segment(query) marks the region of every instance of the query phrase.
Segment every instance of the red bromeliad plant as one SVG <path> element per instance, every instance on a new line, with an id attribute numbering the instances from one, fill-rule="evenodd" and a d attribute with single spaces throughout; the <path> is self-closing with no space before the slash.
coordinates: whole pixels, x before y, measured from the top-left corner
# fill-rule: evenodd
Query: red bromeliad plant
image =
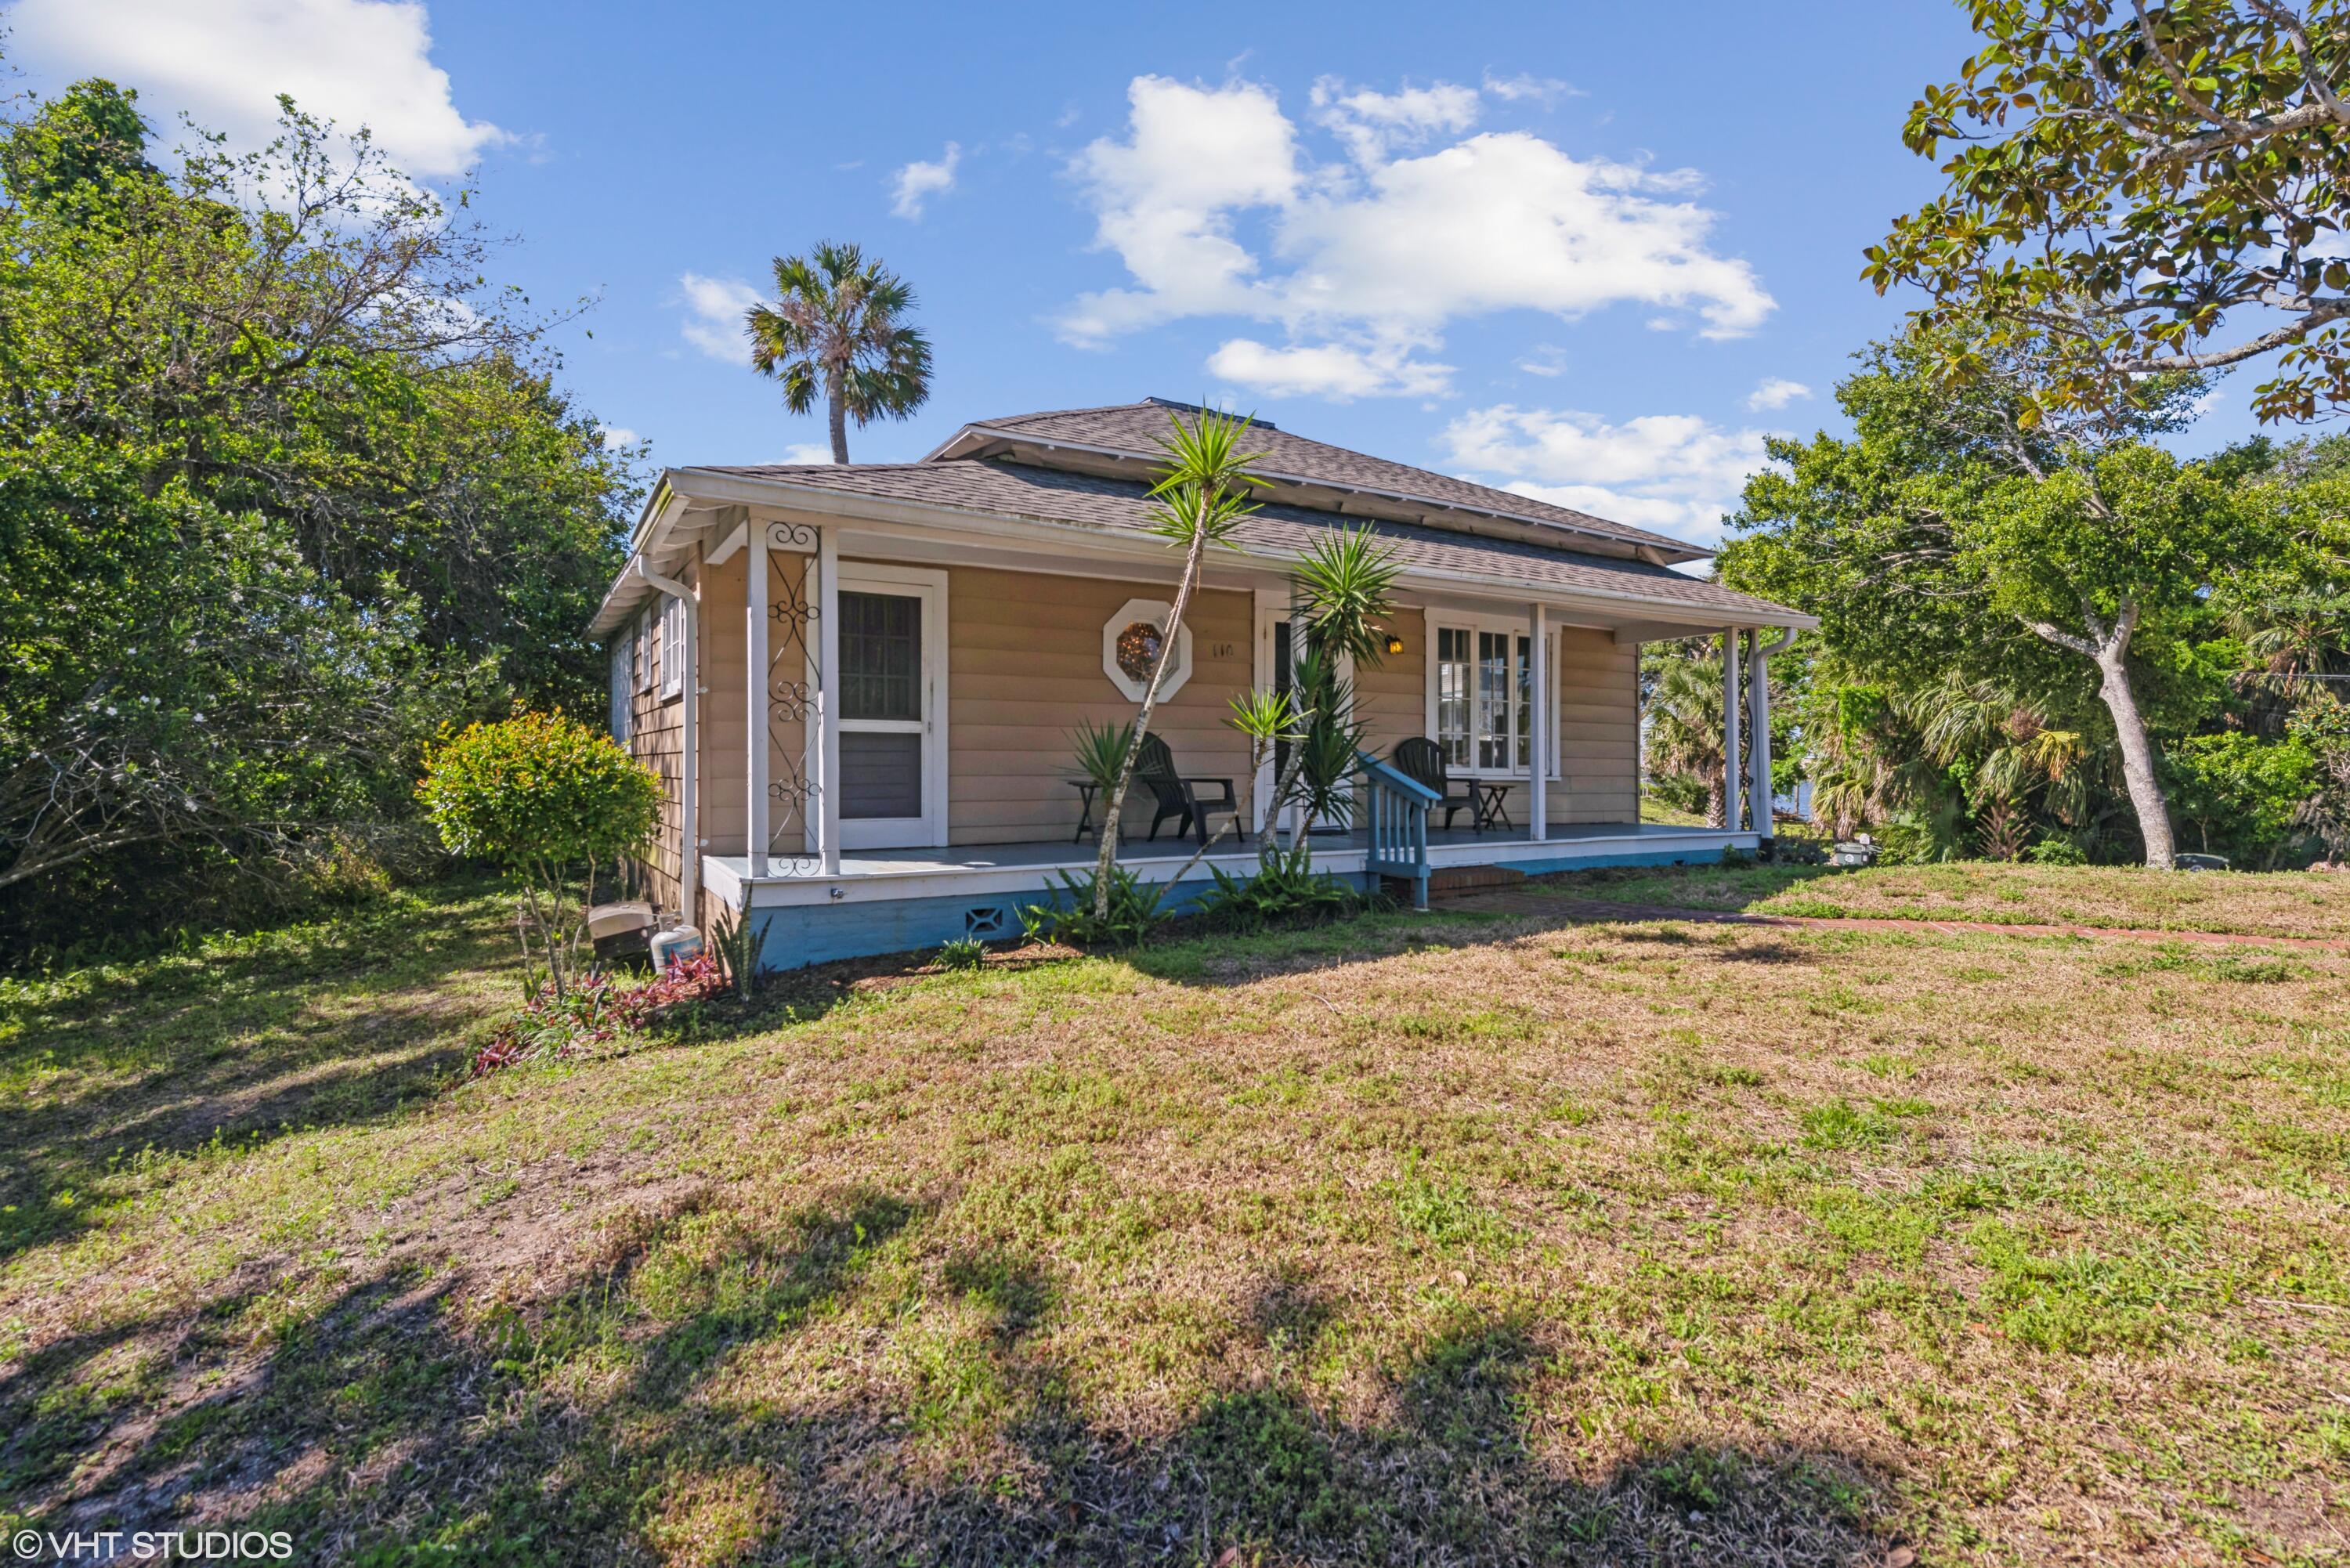
<path id="1" fill-rule="evenodd" d="M 618 1041 L 642 1034 L 678 1008 L 723 994 L 728 984 L 715 956 L 704 955 L 673 963 L 649 981 L 629 984 L 607 971 L 580 976 L 560 993 L 548 981 L 517 1016 L 502 1024 L 473 1060 L 467 1076 L 478 1078 L 503 1067 L 531 1060 L 567 1060 L 590 1055 Z"/>

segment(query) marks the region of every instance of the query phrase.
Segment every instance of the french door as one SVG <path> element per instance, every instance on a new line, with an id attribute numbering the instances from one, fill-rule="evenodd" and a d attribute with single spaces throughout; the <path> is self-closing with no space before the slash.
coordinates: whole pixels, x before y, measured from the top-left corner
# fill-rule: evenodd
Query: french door
<path id="1" fill-rule="evenodd" d="M 840 776 L 837 784 L 842 846 L 852 849 L 944 845 L 947 841 L 945 649 L 946 574 L 931 569 L 851 564 L 840 567 L 838 708 Z"/>

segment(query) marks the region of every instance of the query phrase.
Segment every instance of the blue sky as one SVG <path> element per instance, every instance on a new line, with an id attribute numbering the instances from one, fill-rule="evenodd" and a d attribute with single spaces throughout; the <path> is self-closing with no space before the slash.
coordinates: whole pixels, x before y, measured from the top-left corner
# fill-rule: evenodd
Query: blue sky
<path id="1" fill-rule="evenodd" d="M 859 240 L 914 284 L 939 361 L 931 403 L 911 421 L 851 432 L 858 461 L 916 458 L 971 418 L 1161 395 L 1250 408 L 1288 429 L 1709 542 L 1766 433 L 1837 425 L 1830 391 L 1855 348 L 1895 325 L 1900 307 L 1857 281 L 1861 250 L 1936 183 L 1898 135 L 1917 89 L 1950 75 L 1972 45 L 1959 7 L 1937 3 L 1605 5 L 1168 7 L 664 7 L 316 0 L 20 0 L 7 10 L 9 57 L 36 91 L 99 73 L 131 85 L 167 129 L 182 109 L 245 142 L 263 136 L 278 90 L 348 126 L 362 122 L 425 183 L 452 189 L 470 174 L 484 221 L 515 238 L 500 266 L 544 305 L 591 296 L 594 307 L 557 334 L 567 387 L 608 424 L 645 439 L 654 464 L 818 460 L 821 421 L 794 418 L 743 362 L 735 321 L 775 256 L 823 237 Z M 2191 444 L 2210 446 L 2250 430 L 2243 387 L 2228 387 Z"/>

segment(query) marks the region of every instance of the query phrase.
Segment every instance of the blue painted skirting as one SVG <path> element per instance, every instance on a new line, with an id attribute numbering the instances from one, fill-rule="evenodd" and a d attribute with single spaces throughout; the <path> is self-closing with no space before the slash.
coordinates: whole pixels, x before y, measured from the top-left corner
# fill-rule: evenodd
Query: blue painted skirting
<path id="1" fill-rule="evenodd" d="M 1055 885 L 1012 894 L 948 896 L 754 909 L 753 919 L 761 925 L 761 961 L 764 968 L 781 971 L 837 960 L 934 949 L 951 940 L 974 936 L 992 941 L 1022 936 L 1021 909 L 1066 898 L 1066 890 Z M 1171 914 L 1188 911 L 1214 884 L 1211 878 L 1195 878 L 1178 884 L 1161 907 Z"/>
<path id="2" fill-rule="evenodd" d="M 1608 867 L 1703 864 L 1720 865 L 1723 853 L 1718 846 L 1701 850 L 1664 850 L 1632 852 L 1605 852 L 1586 856 L 1547 856 L 1538 859 L 1496 861 L 1495 865 L 1531 875 L 1565 870 Z"/>
<path id="3" fill-rule="evenodd" d="M 1058 882 L 1047 887 L 1041 885 L 1014 893 L 952 895 L 754 908 L 752 919 L 761 926 L 761 963 L 780 971 L 837 960 L 931 950 L 955 939 L 974 936 L 989 940 L 1017 940 L 1023 932 L 1020 909 L 1066 897 Z M 1718 863 L 1719 847 L 1696 848 L 1620 851 L 1493 862 L 1501 867 L 1531 875 L 1569 869 Z M 1178 885 L 1163 907 L 1172 913 L 1189 910 L 1214 884 L 1211 878 L 1194 877 Z"/>

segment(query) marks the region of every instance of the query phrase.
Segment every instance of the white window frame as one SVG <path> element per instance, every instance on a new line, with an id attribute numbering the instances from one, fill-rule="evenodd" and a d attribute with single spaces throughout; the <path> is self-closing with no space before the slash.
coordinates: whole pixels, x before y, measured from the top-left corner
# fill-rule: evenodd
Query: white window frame
<path id="1" fill-rule="evenodd" d="M 636 690 L 640 692 L 651 691 L 654 685 L 654 668 L 651 618 L 649 612 L 640 612 L 633 623 L 631 633 L 632 654 L 631 660 L 636 675 Z"/>
<path id="2" fill-rule="evenodd" d="M 1531 635 L 1527 617 L 1430 609 L 1425 612 L 1424 701 L 1424 733 L 1440 746 L 1444 743 L 1438 728 L 1440 632 L 1446 628 L 1466 632 L 1471 637 L 1469 748 L 1472 760 L 1476 753 L 1477 686 L 1482 662 L 1476 656 L 1478 633 L 1507 634 L 1510 655 L 1504 679 L 1504 703 L 1513 757 L 1518 745 L 1519 690 L 1524 677 L 1518 643 Z M 1539 657 L 1545 658 L 1551 679 L 1546 682 L 1547 737 L 1544 780 L 1554 782 L 1562 779 L 1562 753 L 1558 739 L 1562 696 L 1558 674 L 1560 657 L 1555 626 L 1546 628 Z M 1473 764 L 1448 766 L 1448 771 L 1461 777 L 1500 780 L 1526 778 L 1528 771 L 1514 764 L 1496 769 Z"/>
<path id="3" fill-rule="evenodd" d="M 633 639 L 623 637 L 615 639 L 610 649 L 610 691 L 608 728 L 615 740 L 624 742 L 629 738 L 633 695 Z"/>
<path id="4" fill-rule="evenodd" d="M 684 669 L 685 606 L 682 598 L 663 595 L 659 618 L 660 659 L 660 696 L 663 701 L 675 700 L 682 695 Z"/>

